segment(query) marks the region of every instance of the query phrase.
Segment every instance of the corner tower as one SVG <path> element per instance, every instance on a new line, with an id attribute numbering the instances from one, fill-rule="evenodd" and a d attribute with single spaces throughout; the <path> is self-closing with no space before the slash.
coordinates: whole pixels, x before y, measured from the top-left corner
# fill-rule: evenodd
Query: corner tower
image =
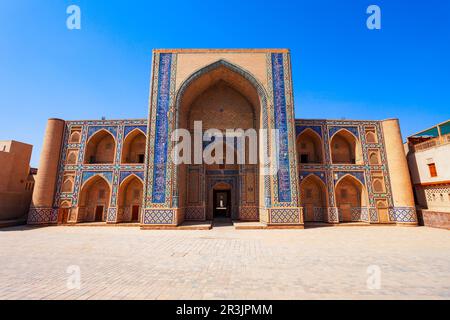
<path id="1" fill-rule="evenodd" d="M 397 224 L 410 225 L 418 225 L 411 180 L 404 148 L 398 119 L 388 119 L 381 122 L 384 134 L 387 163 L 389 168 L 393 201 L 393 207 L 389 209 L 389 219 L 396 222 Z"/>
<path id="2" fill-rule="evenodd" d="M 28 224 L 47 224 L 56 221 L 57 210 L 53 208 L 53 203 L 56 187 L 57 174 L 65 123 L 64 120 L 52 118 L 48 120 L 43 143 L 38 170 L 29 213 L 28 218 Z"/>

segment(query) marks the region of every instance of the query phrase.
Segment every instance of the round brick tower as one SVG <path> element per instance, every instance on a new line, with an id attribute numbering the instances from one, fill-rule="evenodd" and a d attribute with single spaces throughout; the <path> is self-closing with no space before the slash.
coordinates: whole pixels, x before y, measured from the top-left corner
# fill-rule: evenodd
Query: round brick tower
<path id="1" fill-rule="evenodd" d="M 56 185 L 59 161 L 63 136 L 65 122 L 60 119 L 52 118 L 48 120 L 43 143 L 38 170 L 35 183 L 30 211 L 28 217 L 28 224 L 43 224 L 50 223 L 55 219 L 52 208 Z"/>
<path id="2" fill-rule="evenodd" d="M 398 119 L 387 119 L 382 122 L 387 160 L 393 199 L 393 203 L 394 207 L 389 209 L 391 218 L 395 217 L 396 223 L 417 225 L 417 217 L 416 213 L 412 187 L 408 165 L 405 153 Z"/>

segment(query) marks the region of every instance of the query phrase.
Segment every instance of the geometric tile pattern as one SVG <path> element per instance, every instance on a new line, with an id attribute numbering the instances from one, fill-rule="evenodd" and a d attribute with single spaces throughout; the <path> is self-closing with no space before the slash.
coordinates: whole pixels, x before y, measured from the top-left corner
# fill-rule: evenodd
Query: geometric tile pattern
<path id="1" fill-rule="evenodd" d="M 366 207 L 362 207 L 358 208 L 354 207 L 355 208 L 351 208 L 351 221 L 356 222 L 369 222 L 369 209 Z"/>
<path id="2" fill-rule="evenodd" d="M 30 209 L 28 217 L 28 223 L 31 224 L 42 224 L 49 223 L 51 220 L 53 212 L 53 208 L 33 208 L 35 207 L 31 208 Z"/>
<path id="3" fill-rule="evenodd" d="M 337 207 L 328 207 L 328 218 L 327 222 L 330 223 L 338 223 L 339 221 L 339 211 Z"/>
<path id="4" fill-rule="evenodd" d="M 239 218 L 242 220 L 253 221 L 257 221 L 259 218 L 258 208 L 256 207 L 240 207 L 239 214 Z"/>
<path id="5" fill-rule="evenodd" d="M 152 203 L 164 203 L 166 200 L 166 177 L 168 156 L 167 156 L 169 141 L 169 131 L 168 116 L 170 97 L 170 83 L 172 54 L 162 53 L 160 57 L 158 79 L 158 90 L 156 112 L 155 137 L 154 148 L 152 198 Z"/>
<path id="6" fill-rule="evenodd" d="M 185 220 L 205 220 L 205 207 L 203 206 L 199 207 L 186 207 L 185 210 Z"/>
<path id="7" fill-rule="evenodd" d="M 415 208 L 411 207 L 396 207 L 392 208 L 389 208 L 389 217 L 391 221 L 402 222 L 417 222 L 416 217 L 416 212 Z"/>
<path id="8" fill-rule="evenodd" d="M 370 221 L 373 222 L 377 222 L 379 221 L 378 217 L 378 213 L 376 208 L 369 208 L 370 217 Z"/>
<path id="9" fill-rule="evenodd" d="M 291 202 L 291 188 L 290 173 L 289 150 L 289 144 L 287 122 L 286 95 L 284 78 L 283 55 L 282 53 L 272 53 L 272 68 L 274 116 L 275 128 L 279 130 L 278 151 L 278 161 L 279 165 L 277 177 L 278 187 L 278 198 L 279 202 Z"/>
<path id="10" fill-rule="evenodd" d="M 296 126 L 296 135 L 297 137 L 307 129 L 310 129 L 314 131 L 319 134 L 320 137 L 322 137 L 322 127 L 320 126 L 308 126 L 304 125 L 304 126 L 299 125 L 301 126 Z"/>
<path id="11" fill-rule="evenodd" d="M 174 220 L 174 211 L 170 209 L 145 209 L 144 212 L 143 223 L 152 225 L 155 224 L 173 224 Z"/>
<path id="12" fill-rule="evenodd" d="M 272 208 L 270 211 L 270 222 L 274 224 L 285 224 L 300 223 L 300 214 L 299 209 L 293 208 L 294 209 L 286 208 Z"/>

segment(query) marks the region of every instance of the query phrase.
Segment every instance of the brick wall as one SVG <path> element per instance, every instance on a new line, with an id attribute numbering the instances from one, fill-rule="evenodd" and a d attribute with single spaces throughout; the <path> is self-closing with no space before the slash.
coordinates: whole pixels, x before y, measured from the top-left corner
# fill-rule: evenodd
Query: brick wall
<path id="1" fill-rule="evenodd" d="M 425 226 L 437 228 L 441 228 L 450 230 L 450 212 L 441 212 L 426 210 L 418 210 L 418 212 L 420 224 Z"/>

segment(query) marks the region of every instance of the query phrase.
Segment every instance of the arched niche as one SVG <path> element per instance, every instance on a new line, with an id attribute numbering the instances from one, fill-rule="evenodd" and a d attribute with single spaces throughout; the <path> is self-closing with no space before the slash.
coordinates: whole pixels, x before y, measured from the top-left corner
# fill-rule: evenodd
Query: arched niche
<path id="1" fill-rule="evenodd" d="M 334 134 L 330 142 L 331 156 L 333 164 L 362 164 L 363 160 L 362 157 L 361 146 L 357 138 L 349 131 L 345 129 L 342 129 Z"/>
<path id="2" fill-rule="evenodd" d="M 321 221 L 324 221 L 327 207 L 327 192 L 326 187 L 323 181 L 315 175 L 311 174 L 301 181 L 300 186 L 300 196 L 301 206 L 303 207 L 304 221 L 306 222 L 319 221 L 316 217 L 320 217 L 323 219 Z"/>
<path id="3" fill-rule="evenodd" d="M 86 151 L 84 161 L 87 164 L 110 164 L 114 163 L 114 159 L 115 155 L 116 145 L 114 136 L 108 131 L 102 129 L 93 134 L 89 139 L 86 146 Z"/>
<path id="4" fill-rule="evenodd" d="M 363 184 L 357 179 L 351 175 L 345 175 L 338 181 L 335 187 L 335 192 L 336 204 L 340 213 L 339 218 L 340 222 L 352 222 L 352 210 L 361 210 L 361 208 L 366 208 L 367 204 L 367 195 L 366 190 Z"/>
<path id="5" fill-rule="evenodd" d="M 95 175 L 87 180 L 83 185 L 81 189 L 78 205 L 78 209 L 79 221 L 90 222 L 94 221 L 99 222 L 106 221 L 107 212 L 109 207 L 111 189 L 107 180 L 102 175 Z"/>
<path id="6" fill-rule="evenodd" d="M 220 60 L 196 71 L 182 83 L 176 97 L 177 127 L 186 129 L 193 133 L 194 121 L 201 121 L 203 130 L 214 128 L 224 133 L 226 129 L 241 129 L 245 130 L 252 129 L 256 130 L 260 128 L 262 123 L 262 116 L 261 109 L 266 100 L 264 89 L 252 75 L 240 67 L 223 60 Z M 205 177 L 199 178 L 198 171 L 189 170 L 187 165 L 182 164 L 177 166 L 177 181 L 180 207 L 193 206 L 206 206 L 204 199 L 208 199 L 210 190 L 205 189 Z M 221 170 L 228 172 L 238 171 L 240 167 L 256 168 L 254 172 L 258 171 L 258 164 L 251 164 L 247 162 L 241 165 L 233 164 L 201 164 L 202 172 Z M 264 183 L 261 176 L 255 183 L 254 191 L 258 189 L 259 183 Z M 193 194 L 193 191 L 187 192 L 187 188 L 191 188 L 195 185 L 195 191 L 199 194 Z M 198 202 L 190 201 L 187 194 L 192 194 L 192 198 Z M 232 203 L 240 203 L 240 200 L 234 199 Z M 248 143 L 244 152 L 248 154 Z M 259 197 L 255 204 L 261 203 Z M 246 172 L 241 178 L 245 179 Z M 194 160 L 192 155 L 191 160 Z"/>
<path id="7" fill-rule="evenodd" d="M 297 139 L 297 151 L 299 163 L 303 164 L 312 163 L 323 163 L 322 140 L 320 136 L 314 131 L 308 128 L 299 135 Z"/>
<path id="8" fill-rule="evenodd" d="M 144 133 L 139 129 L 137 128 L 128 133 L 124 140 L 122 149 L 121 162 L 124 163 L 131 164 L 144 163 L 145 157 L 145 150 L 146 138 Z"/>
<path id="9" fill-rule="evenodd" d="M 120 222 L 140 222 L 142 204 L 143 198 L 143 184 L 142 180 L 138 177 L 133 174 L 126 178 L 122 181 L 119 187 L 118 199 L 119 217 Z"/>

